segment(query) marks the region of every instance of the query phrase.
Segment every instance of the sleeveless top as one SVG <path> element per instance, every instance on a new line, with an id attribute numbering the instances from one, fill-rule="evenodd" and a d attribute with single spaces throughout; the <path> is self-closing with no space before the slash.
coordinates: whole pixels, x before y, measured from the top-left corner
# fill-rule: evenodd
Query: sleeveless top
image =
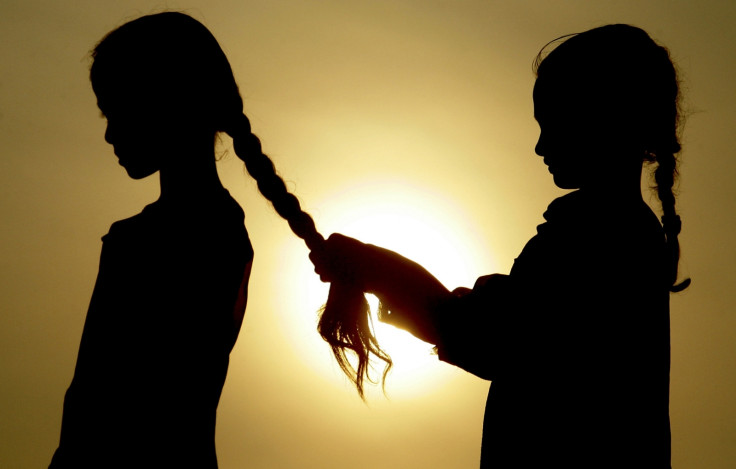
<path id="1" fill-rule="evenodd" d="M 65 397 L 60 443 L 50 468 L 123 467 L 183 467 L 216 468 L 215 437 L 216 410 L 228 368 L 229 354 L 238 336 L 247 300 L 247 286 L 254 253 L 245 228 L 243 211 L 226 191 L 186 204 L 159 201 L 148 206 L 138 215 L 115 223 L 104 237 L 98 276 L 86 318 L 73 379 Z"/>

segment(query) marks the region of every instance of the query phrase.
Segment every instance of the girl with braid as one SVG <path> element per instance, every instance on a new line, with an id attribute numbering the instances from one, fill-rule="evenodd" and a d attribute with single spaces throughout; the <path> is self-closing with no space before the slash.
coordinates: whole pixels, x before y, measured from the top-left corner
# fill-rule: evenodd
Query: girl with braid
<path id="1" fill-rule="evenodd" d="M 516 259 L 510 273 L 480 277 L 473 288 L 447 289 L 421 266 L 393 252 L 336 234 L 310 256 L 324 282 L 349 280 L 363 290 L 379 296 L 382 319 L 436 346 L 439 358 L 491 382 L 483 424 L 481 467 L 670 468 L 669 375 L 669 295 L 688 286 L 689 280 L 677 284 L 680 220 L 676 212 L 673 188 L 677 174 L 679 85 L 668 51 L 638 28 L 618 23 L 563 37 L 544 48 L 535 61 L 534 114 L 541 131 L 535 150 L 547 166 L 556 185 L 571 192 L 553 201 L 544 215 L 545 221 Z M 663 215 L 660 221 L 643 199 L 640 187 L 643 163 L 655 163 L 654 177 Z"/>
<path id="2" fill-rule="evenodd" d="M 246 307 L 248 283 L 254 252 L 245 229 L 242 209 L 222 186 L 215 167 L 215 141 L 221 131 L 233 138 L 235 151 L 257 182 L 260 190 L 311 249 L 325 241 L 283 183 L 251 130 L 229 62 L 212 34 L 201 23 L 182 13 L 169 12 L 138 18 L 110 32 L 93 50 L 90 77 L 100 110 L 108 122 L 105 138 L 131 179 L 139 179 L 160 173 L 161 197 L 137 215 L 115 223 L 104 237 L 99 272 L 83 330 L 74 377 L 65 397 L 60 441 L 50 468 L 216 468 L 215 434 L 216 410 L 227 373 L 230 352 L 236 342 Z M 329 310 L 347 303 L 364 307 L 362 291 L 338 290 L 331 297 Z"/>

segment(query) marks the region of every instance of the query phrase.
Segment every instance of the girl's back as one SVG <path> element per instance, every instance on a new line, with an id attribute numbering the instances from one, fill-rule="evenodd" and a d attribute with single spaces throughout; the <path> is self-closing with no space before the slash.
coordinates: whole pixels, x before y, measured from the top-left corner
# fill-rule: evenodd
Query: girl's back
<path id="1" fill-rule="evenodd" d="M 157 202 L 148 206 L 138 215 L 115 223 L 104 238 L 99 274 L 85 324 L 74 378 L 66 395 L 60 447 L 53 462 L 63 468 L 68 460 L 75 465 L 94 466 L 98 464 L 127 467 L 180 465 L 198 467 L 217 467 L 214 440 L 216 409 L 228 369 L 229 355 L 239 331 L 253 251 L 243 224 L 243 211 L 224 189 L 208 198 L 199 198 L 186 204 Z"/>

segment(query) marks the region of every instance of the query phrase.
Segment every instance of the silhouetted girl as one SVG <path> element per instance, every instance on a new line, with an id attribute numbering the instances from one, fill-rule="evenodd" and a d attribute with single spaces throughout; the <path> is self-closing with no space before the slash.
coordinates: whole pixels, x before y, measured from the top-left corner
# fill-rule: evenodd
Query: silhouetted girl
<path id="1" fill-rule="evenodd" d="M 655 43 L 643 30 L 625 25 L 609 25 L 571 36 L 535 63 L 534 112 L 541 130 L 535 152 L 543 158 L 557 186 L 574 191 L 552 202 L 544 215 L 545 221 L 517 258 L 509 275 L 497 274 L 480 278 L 472 289 L 449 291 L 423 268 L 398 254 L 339 235 L 330 236 L 324 248 L 310 255 L 324 281 L 350 279 L 366 292 L 376 293 L 382 303 L 383 319 L 437 346 L 439 358 L 491 381 L 483 428 L 481 467 L 670 468 L 669 377 L 669 293 L 687 287 L 687 282 L 676 286 L 680 224 L 672 188 L 677 173 L 675 155 L 681 150 L 678 141 L 678 80 L 667 50 Z M 656 162 L 655 178 L 663 215 L 660 222 L 642 198 L 640 183 L 643 162 Z"/>
<path id="2" fill-rule="evenodd" d="M 228 367 L 229 355 L 238 335 L 245 308 L 253 251 L 243 223 L 244 213 L 220 183 L 216 170 L 214 144 L 219 131 L 232 136 L 235 149 L 264 194 L 297 234 L 313 246 L 323 242 L 310 217 L 301 211 L 297 199 L 289 193 L 250 128 L 230 65 L 214 37 L 202 24 L 183 14 L 171 12 L 138 18 L 109 33 L 94 49 L 90 78 L 100 109 L 108 121 L 105 137 L 130 177 L 138 179 L 160 172 L 161 197 L 134 217 L 114 223 L 103 241 L 99 272 L 84 327 L 74 377 L 65 397 L 60 444 L 51 463 L 52 468 L 156 467 L 217 468 L 215 448 L 216 410 Z"/>

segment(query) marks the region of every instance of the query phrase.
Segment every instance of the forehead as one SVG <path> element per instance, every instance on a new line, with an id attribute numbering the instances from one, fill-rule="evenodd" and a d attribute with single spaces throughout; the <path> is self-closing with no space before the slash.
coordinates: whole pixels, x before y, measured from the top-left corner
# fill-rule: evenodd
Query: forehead
<path id="1" fill-rule="evenodd" d="M 538 78 L 535 83 L 533 90 L 533 97 L 535 114 L 542 112 L 548 113 L 556 109 L 559 111 L 566 109 L 573 105 L 576 99 L 572 94 L 569 88 L 558 83 L 553 82 L 548 79 L 542 79 Z"/>
<path id="2" fill-rule="evenodd" d="M 145 70 L 125 68 L 117 66 L 112 66 L 94 70 L 90 77 L 93 90 L 97 99 L 98 105 L 104 114 L 113 109 L 117 111 L 132 108 L 151 108 L 164 105 L 169 93 L 159 80 L 154 76 L 148 74 Z"/>
<path id="3" fill-rule="evenodd" d="M 97 99 L 97 103 L 102 112 L 106 114 L 114 109 L 119 110 L 140 104 L 141 99 L 141 95 L 140 91 L 130 84 L 123 81 L 113 80 L 115 81 L 101 81 L 93 82 L 93 90 Z"/>
<path id="4" fill-rule="evenodd" d="M 581 114 L 583 113 L 589 115 L 602 111 L 609 106 L 605 105 L 601 97 L 601 90 L 596 90 L 591 82 L 572 76 L 573 77 L 555 78 L 545 77 L 536 79 L 533 91 L 533 96 L 535 115 L 540 113 L 560 115 Z"/>

